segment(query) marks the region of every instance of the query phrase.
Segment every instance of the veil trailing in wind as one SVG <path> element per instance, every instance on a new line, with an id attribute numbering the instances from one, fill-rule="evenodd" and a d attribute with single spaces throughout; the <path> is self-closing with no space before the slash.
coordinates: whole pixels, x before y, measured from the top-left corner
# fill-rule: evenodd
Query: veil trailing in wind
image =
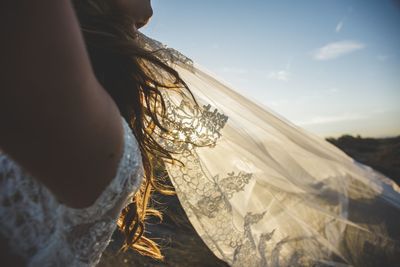
<path id="1" fill-rule="evenodd" d="M 141 34 L 140 39 L 146 48 L 157 53 L 158 57 L 169 63 L 185 81 L 200 105 L 197 106 L 172 92 L 164 93 L 168 113 L 166 125 L 174 129 L 169 135 L 159 139 L 160 143 L 170 151 L 179 152 L 175 157 L 185 165 L 166 164 L 167 170 L 182 205 L 195 230 L 214 254 L 232 266 L 400 266 L 400 189 L 394 182 L 370 168 L 357 162 L 323 139 L 313 135 L 284 119 L 267 108 L 255 103 L 241 95 L 175 50 Z"/>

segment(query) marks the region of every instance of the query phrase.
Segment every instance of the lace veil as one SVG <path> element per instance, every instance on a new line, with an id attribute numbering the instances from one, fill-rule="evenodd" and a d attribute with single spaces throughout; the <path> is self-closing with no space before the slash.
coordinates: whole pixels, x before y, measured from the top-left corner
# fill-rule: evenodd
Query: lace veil
<path id="1" fill-rule="evenodd" d="M 357 162 L 326 141 L 298 127 L 267 108 L 239 94 L 182 54 L 144 35 L 139 36 L 146 48 L 153 51 L 177 70 L 192 92 L 200 105 L 199 107 L 171 92 L 165 94 L 168 113 L 167 121 L 175 131 L 159 140 L 170 151 L 181 152 L 175 156 L 185 166 L 167 164 L 167 170 L 184 210 L 197 232 L 215 255 L 233 266 L 354 266 L 390 266 L 400 262 L 399 230 L 400 220 L 400 189 L 394 182 L 368 167 Z"/>

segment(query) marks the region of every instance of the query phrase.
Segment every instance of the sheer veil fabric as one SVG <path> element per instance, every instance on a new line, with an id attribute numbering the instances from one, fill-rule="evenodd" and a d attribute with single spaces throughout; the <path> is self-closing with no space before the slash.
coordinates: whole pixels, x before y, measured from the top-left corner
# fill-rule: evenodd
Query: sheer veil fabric
<path id="1" fill-rule="evenodd" d="M 400 189 L 394 182 L 370 168 L 357 162 L 326 141 L 296 126 L 267 108 L 250 100 L 223 83 L 182 54 L 144 35 L 139 36 L 146 48 L 153 51 L 177 70 L 200 103 L 199 107 L 172 92 L 164 93 L 168 110 L 168 118 L 166 122 L 174 131 L 168 136 L 162 136 L 160 143 L 170 150 L 182 153 L 175 156 L 185 165 L 165 165 L 182 205 L 194 228 L 215 255 L 232 266 L 394 266 L 400 263 Z"/>

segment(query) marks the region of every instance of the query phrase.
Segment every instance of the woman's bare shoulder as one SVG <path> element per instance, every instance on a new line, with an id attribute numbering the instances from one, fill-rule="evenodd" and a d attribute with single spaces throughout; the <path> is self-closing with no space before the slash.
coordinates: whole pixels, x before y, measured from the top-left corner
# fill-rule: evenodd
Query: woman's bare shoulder
<path id="1" fill-rule="evenodd" d="M 28 1 L 15 1 L 19 4 L 11 4 L 1 11 L 1 19 L 0 34 L 9 37 L 0 44 L 0 49 L 6 52 L 0 66 L 0 147 L 30 173 L 44 184 L 62 201 L 72 207 L 86 207 L 92 203 L 115 175 L 119 159 L 123 149 L 123 130 L 119 111 L 115 103 L 95 78 L 74 11 L 70 1 L 65 0 L 61 1 L 45 0 L 40 2 Z"/>

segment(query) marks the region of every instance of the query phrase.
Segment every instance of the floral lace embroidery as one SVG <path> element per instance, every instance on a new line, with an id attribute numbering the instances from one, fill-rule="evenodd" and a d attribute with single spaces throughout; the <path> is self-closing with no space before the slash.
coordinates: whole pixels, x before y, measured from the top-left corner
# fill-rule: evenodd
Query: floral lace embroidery
<path id="1" fill-rule="evenodd" d="M 153 52 L 159 59 L 169 64 L 178 64 L 185 67 L 190 70 L 194 69 L 193 68 L 193 60 L 192 60 L 176 50 L 167 46 L 160 42 L 150 38 L 143 34 L 139 33 L 138 37 L 139 43 L 140 41 L 141 46 L 148 50 Z"/>
<path id="2" fill-rule="evenodd" d="M 142 181 L 143 172 L 140 152 L 138 144 L 125 120 L 121 118 L 124 129 L 124 151 L 115 177 L 92 206 L 82 209 L 74 209 L 61 204 L 57 201 L 50 191 L 25 172 L 14 162 L 4 154 L 0 154 L 0 233 L 10 241 L 11 248 L 28 261 L 28 266 L 95 266 L 98 262 L 102 253 L 108 244 L 116 227 L 116 221 L 122 208 L 128 203 Z"/>
<path id="3" fill-rule="evenodd" d="M 247 213 L 242 227 L 238 228 L 232 221 L 232 209 L 229 199 L 233 198 L 235 194 L 243 190 L 250 182 L 252 178 L 252 173 L 240 172 L 231 172 L 224 175 L 219 174 L 212 176 L 203 168 L 196 151 L 196 147 L 192 145 L 214 147 L 222 134 L 222 130 L 228 120 L 227 116 L 221 113 L 216 109 L 212 110 L 211 105 L 205 105 L 201 107 L 196 107 L 182 99 L 179 105 L 175 105 L 166 95 L 166 101 L 168 113 L 166 125 L 173 129 L 170 135 L 165 134 L 157 141 L 170 151 L 182 153 L 174 157 L 185 165 L 167 165 L 168 173 L 174 177 L 173 182 L 180 198 L 181 203 L 189 217 L 196 216 L 201 222 L 203 217 L 206 224 L 218 225 L 218 227 L 207 228 L 207 234 L 201 237 L 214 252 L 217 248 L 216 244 L 231 247 L 235 256 L 233 266 L 266 266 L 261 264 L 266 261 L 265 255 L 261 252 L 271 238 L 274 232 L 263 234 L 257 248 L 253 237 L 251 226 L 257 223 L 265 215 L 267 211 L 259 214 Z M 258 249 L 262 257 L 254 257 L 254 252 Z"/>
<path id="4" fill-rule="evenodd" d="M 211 105 L 205 105 L 201 108 L 196 106 L 184 98 L 177 107 L 167 94 L 164 94 L 165 101 L 167 108 L 166 118 L 163 121 L 165 127 L 171 131 L 169 133 L 159 132 L 156 133 L 158 141 L 162 145 L 169 150 L 180 153 L 191 153 L 193 150 L 193 143 L 197 146 L 204 147 L 204 146 L 213 147 L 221 135 L 220 131 L 224 126 L 228 119 L 228 117 L 220 113 L 216 109 L 211 112 Z"/>

